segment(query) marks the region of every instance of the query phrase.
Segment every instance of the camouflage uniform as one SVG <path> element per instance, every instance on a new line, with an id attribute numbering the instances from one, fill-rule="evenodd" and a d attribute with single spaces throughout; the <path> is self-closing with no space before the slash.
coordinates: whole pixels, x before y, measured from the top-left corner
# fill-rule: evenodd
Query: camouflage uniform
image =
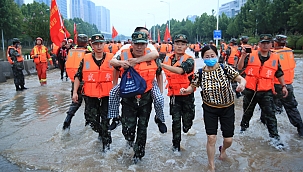
<path id="1" fill-rule="evenodd" d="M 24 88 L 25 83 L 23 71 L 24 68 L 23 61 L 18 62 L 16 57 L 22 55 L 18 53 L 19 52 L 12 48 L 8 51 L 10 57 L 14 63 L 12 66 L 13 75 L 14 79 L 14 83 L 17 91 L 24 89 L 25 87 Z"/>
<path id="2" fill-rule="evenodd" d="M 136 97 L 126 98 L 122 98 L 121 105 L 122 103 L 122 116 L 121 120 L 122 124 L 122 132 L 125 138 L 130 144 L 134 141 L 136 133 L 136 126 L 137 128 L 137 134 L 136 141 L 133 148 L 135 153 L 135 157 L 142 158 L 145 154 L 145 149 L 147 134 L 147 129 L 151 111 L 152 109 L 152 101 L 151 92 L 149 91 L 143 94 L 142 93 L 140 100 L 139 105 L 138 105 Z"/>
<path id="3" fill-rule="evenodd" d="M 84 98 L 86 103 L 85 108 L 85 114 L 86 124 L 89 124 L 95 132 L 99 133 L 99 139 L 102 140 L 103 146 L 103 150 L 108 149 L 109 149 L 109 146 L 112 142 L 112 140 L 110 132 L 108 132 L 109 120 L 107 117 L 108 111 L 108 101 L 109 97 L 108 96 L 106 97 L 98 98 L 85 96 Z M 82 59 L 79 66 L 78 70 L 75 76 L 76 77 L 82 82 L 83 74 L 82 72 L 84 60 Z M 93 53 L 93 58 L 96 64 L 100 67 L 103 62 L 103 60 L 96 60 Z M 106 54 L 107 53 L 104 53 L 104 58 Z M 78 96 L 78 100 L 80 99 Z"/>
<path id="4" fill-rule="evenodd" d="M 251 118 L 253 115 L 254 109 L 257 103 L 258 103 L 261 109 L 264 114 L 264 119 L 265 117 L 267 127 L 269 132 L 269 136 L 273 138 L 279 139 L 279 136 L 277 126 L 277 120 L 275 114 L 274 105 L 273 94 L 272 90 L 264 91 L 254 91 L 246 88 L 242 93 L 244 94 L 243 103 L 243 116 L 241 122 L 241 131 L 245 131 L 249 126 L 249 122 Z M 283 71 L 282 71 L 280 63 L 278 61 L 278 68 L 276 72 L 275 73 L 275 77 L 278 78 L 284 75 Z M 260 60 L 262 64 L 270 58 L 268 57 L 270 56 L 266 57 L 259 56 Z M 245 58 L 244 64 L 244 68 L 248 67 L 247 66 L 248 60 L 250 58 Z"/>
<path id="5" fill-rule="evenodd" d="M 172 121 L 173 141 L 172 139 L 174 149 L 180 151 L 181 133 L 181 121 L 182 119 L 183 128 L 183 132 L 187 133 L 188 131 L 191 127 L 195 116 L 194 93 L 190 93 L 192 94 L 186 95 L 170 96 L 170 114 L 172 117 Z M 184 63 L 183 61 L 180 67 L 183 69 L 185 73 L 190 73 L 193 71 L 194 67 L 194 59 L 190 58 L 188 58 Z M 172 66 L 177 62 L 177 58 L 173 58 L 171 64 Z M 188 79 L 192 78 L 191 74 Z"/>

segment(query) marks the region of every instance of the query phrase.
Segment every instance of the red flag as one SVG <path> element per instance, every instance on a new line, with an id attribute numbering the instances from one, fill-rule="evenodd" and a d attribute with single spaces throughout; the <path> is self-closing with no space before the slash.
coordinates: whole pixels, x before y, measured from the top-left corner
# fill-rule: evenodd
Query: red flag
<path id="1" fill-rule="evenodd" d="M 113 25 L 112 30 L 112 39 L 114 39 L 118 34 L 118 33 L 115 29 Z"/>
<path id="2" fill-rule="evenodd" d="M 157 38 L 159 44 L 161 41 L 159 29 L 158 30 L 158 40 Z"/>
<path id="3" fill-rule="evenodd" d="M 56 1 L 57 0 L 52 0 L 51 4 L 50 17 L 50 34 L 51 40 L 55 45 L 60 46 L 61 44 L 61 43 L 65 37 L 65 35 L 64 31 L 62 27 L 63 26 L 59 11 Z"/>
<path id="4" fill-rule="evenodd" d="M 78 45 L 77 44 L 77 39 L 78 33 L 77 32 L 76 23 L 74 23 L 74 44 Z"/>
<path id="5" fill-rule="evenodd" d="M 170 33 L 168 27 L 168 25 L 166 25 L 166 28 L 164 36 L 164 40 L 167 41 L 169 40 L 167 39 L 171 39 Z"/>
<path id="6" fill-rule="evenodd" d="M 63 25 L 63 29 L 65 33 L 65 37 L 68 38 L 71 36 L 71 35 L 65 27 Z"/>

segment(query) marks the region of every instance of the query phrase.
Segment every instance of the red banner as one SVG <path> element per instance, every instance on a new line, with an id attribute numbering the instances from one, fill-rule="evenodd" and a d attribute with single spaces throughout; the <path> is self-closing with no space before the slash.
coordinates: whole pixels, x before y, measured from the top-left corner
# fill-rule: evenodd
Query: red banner
<path id="1" fill-rule="evenodd" d="M 62 27 L 63 26 L 62 23 L 58 7 L 56 1 L 57 0 L 52 0 L 51 4 L 50 17 L 50 34 L 51 40 L 55 45 L 60 46 L 61 46 L 61 43 L 65 37 L 65 33 Z"/>
<path id="2" fill-rule="evenodd" d="M 166 25 L 166 28 L 164 36 L 164 40 L 167 41 L 169 40 L 167 39 L 171 39 L 171 37 L 168 27 L 168 25 Z"/>
<path id="3" fill-rule="evenodd" d="M 77 32 L 76 23 L 74 23 L 74 44 L 78 45 L 77 44 L 77 39 L 78 33 Z"/>
<path id="4" fill-rule="evenodd" d="M 114 39 L 118 34 L 118 33 L 114 27 L 113 25 L 112 30 L 112 39 Z"/>

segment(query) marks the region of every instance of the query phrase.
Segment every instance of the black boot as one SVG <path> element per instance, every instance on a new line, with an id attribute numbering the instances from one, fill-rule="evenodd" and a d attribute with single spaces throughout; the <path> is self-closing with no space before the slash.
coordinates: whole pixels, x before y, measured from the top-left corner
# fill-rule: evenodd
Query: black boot
<path id="1" fill-rule="evenodd" d="M 113 118 L 112 123 L 109 125 L 108 130 L 112 131 L 113 130 L 114 130 L 119 126 L 121 125 L 120 117 L 116 117 L 118 118 Z"/>
<path id="2" fill-rule="evenodd" d="M 27 88 L 23 85 L 21 85 L 21 90 L 22 90 L 29 89 Z"/>
<path id="3" fill-rule="evenodd" d="M 155 116 L 154 120 L 155 122 L 158 126 L 160 132 L 162 133 L 166 133 L 167 132 L 167 128 L 165 124 L 166 123 L 164 123 L 159 119 Z"/>
<path id="4" fill-rule="evenodd" d="M 177 151 L 180 152 L 180 142 L 175 141 L 175 143 L 173 140 L 173 151 Z"/>
<path id="5" fill-rule="evenodd" d="M 16 89 L 16 91 L 22 91 L 20 87 L 18 86 L 20 85 L 15 85 Z"/>
<path id="6" fill-rule="evenodd" d="M 63 125 L 63 130 L 68 129 L 66 128 L 70 128 L 70 124 L 72 119 L 74 115 L 72 115 L 68 114 L 66 117 L 66 118 Z"/>

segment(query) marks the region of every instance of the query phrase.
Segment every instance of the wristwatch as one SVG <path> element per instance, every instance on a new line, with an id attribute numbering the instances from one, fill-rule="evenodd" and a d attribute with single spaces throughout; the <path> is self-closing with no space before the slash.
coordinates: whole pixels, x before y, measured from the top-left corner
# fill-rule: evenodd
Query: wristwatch
<path id="1" fill-rule="evenodd" d="M 282 89 L 283 87 L 287 88 L 287 87 L 286 83 L 285 85 L 282 85 Z"/>

